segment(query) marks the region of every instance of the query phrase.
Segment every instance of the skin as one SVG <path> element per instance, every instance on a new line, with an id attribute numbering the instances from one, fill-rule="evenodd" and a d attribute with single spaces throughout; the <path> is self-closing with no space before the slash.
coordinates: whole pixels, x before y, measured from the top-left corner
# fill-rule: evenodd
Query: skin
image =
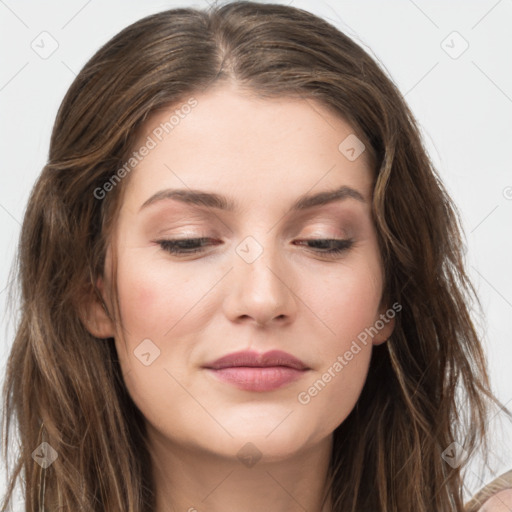
<path id="1" fill-rule="evenodd" d="M 306 405 L 297 399 L 348 350 L 358 335 L 381 318 L 390 305 L 380 304 L 383 290 L 382 264 L 371 214 L 372 175 L 366 152 L 351 162 L 337 148 L 354 131 L 350 125 L 315 101 L 285 98 L 263 100 L 242 92 L 233 85 L 224 85 L 195 96 L 199 104 L 131 171 L 112 242 L 107 253 L 105 277 L 97 282 L 110 309 L 112 258 L 117 260 L 117 281 L 122 325 L 110 321 L 100 305 L 92 303 L 87 327 L 98 338 L 114 337 L 127 389 L 146 419 L 157 492 L 157 512 L 176 511 L 329 511 L 330 504 L 321 507 L 334 431 L 353 409 L 366 379 L 373 344 L 383 343 L 392 333 L 394 321 L 390 320 Z M 269 392 L 246 391 L 217 380 L 201 365 L 230 353 L 246 349 L 262 352 L 279 348 L 299 358 L 310 368 L 299 380 Z M 167 188 L 199 189 L 226 195 L 238 203 L 238 210 L 231 212 L 186 204 L 171 198 L 140 208 L 154 193 Z M 287 210 L 302 195 L 332 190 L 344 185 L 359 191 L 365 201 L 348 198 L 294 213 Z M 210 237 L 214 242 L 199 253 L 175 257 L 157 243 L 158 239 Z M 355 244 L 340 255 L 328 257 L 306 239 L 352 238 Z M 147 367 L 133 354 L 143 339 L 150 339 L 161 352 Z M 258 243 L 263 252 L 250 264 L 235 250 L 248 235 L 258 242 L 248 247 L 254 255 Z M 175 107 L 148 118 L 140 139 L 141 144 L 159 123 L 168 120 Z M 250 468 L 236 453 L 248 443 L 247 451 L 262 457 Z"/>
<path id="2" fill-rule="evenodd" d="M 497 493 L 488 500 L 485 503 L 482 508 L 479 509 L 479 512 L 512 512 L 512 488 L 503 490 Z"/>

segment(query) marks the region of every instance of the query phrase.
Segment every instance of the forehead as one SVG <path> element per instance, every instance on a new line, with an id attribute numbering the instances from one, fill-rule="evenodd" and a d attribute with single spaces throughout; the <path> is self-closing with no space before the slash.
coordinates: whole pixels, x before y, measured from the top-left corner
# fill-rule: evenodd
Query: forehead
<path id="1" fill-rule="evenodd" d="M 368 197 L 373 179 L 368 152 L 349 123 L 315 100 L 286 97 L 263 99 L 229 86 L 222 86 L 202 94 L 196 94 L 150 116 L 141 129 L 134 150 L 152 146 L 138 161 L 131 175 L 130 194 L 140 201 L 162 188 L 188 188 L 223 191 L 227 194 L 242 192 L 247 200 L 255 199 L 282 200 L 286 195 L 299 196 L 310 190 L 316 191 L 337 188 L 342 184 L 358 189 Z"/>

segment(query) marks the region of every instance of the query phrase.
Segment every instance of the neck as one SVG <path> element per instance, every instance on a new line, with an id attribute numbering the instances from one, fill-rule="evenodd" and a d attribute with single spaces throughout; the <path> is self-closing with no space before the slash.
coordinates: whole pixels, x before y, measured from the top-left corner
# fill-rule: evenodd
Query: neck
<path id="1" fill-rule="evenodd" d="M 285 460 L 272 460 L 264 456 L 252 466 L 250 459 L 242 461 L 236 456 L 228 458 L 215 453 L 174 443 L 149 428 L 153 474 L 156 493 L 156 512 L 229 512 L 270 510 L 276 512 L 331 512 L 331 501 L 326 488 L 332 444 L 332 436 L 291 456 Z"/>

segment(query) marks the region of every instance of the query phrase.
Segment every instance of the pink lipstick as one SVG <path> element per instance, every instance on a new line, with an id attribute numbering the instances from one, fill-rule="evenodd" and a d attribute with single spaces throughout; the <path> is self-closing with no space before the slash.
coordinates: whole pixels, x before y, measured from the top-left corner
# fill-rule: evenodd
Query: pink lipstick
<path id="1" fill-rule="evenodd" d="M 243 390 L 261 392 L 274 390 L 301 378 L 309 368 L 302 361 L 284 351 L 274 350 L 261 354 L 250 351 L 243 351 L 230 354 L 204 365 L 214 376 L 220 380 L 231 384 Z"/>

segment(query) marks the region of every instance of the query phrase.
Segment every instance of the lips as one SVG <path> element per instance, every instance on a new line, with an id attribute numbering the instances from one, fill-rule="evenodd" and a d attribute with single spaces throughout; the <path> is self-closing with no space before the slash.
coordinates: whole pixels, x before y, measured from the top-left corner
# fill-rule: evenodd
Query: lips
<path id="1" fill-rule="evenodd" d="M 258 367 L 262 368 L 269 367 L 287 367 L 299 370 L 305 370 L 309 369 L 301 360 L 285 352 L 277 350 L 274 350 L 261 354 L 251 351 L 243 351 L 229 354 L 203 366 L 206 368 L 218 370 L 219 369 L 237 367 Z"/>
<path id="2" fill-rule="evenodd" d="M 272 391 L 299 379 L 310 369 L 299 359 L 285 352 L 276 350 L 261 354 L 250 351 L 245 351 L 229 354 L 203 366 L 218 380 L 234 386 L 244 391 L 265 392 Z"/>

